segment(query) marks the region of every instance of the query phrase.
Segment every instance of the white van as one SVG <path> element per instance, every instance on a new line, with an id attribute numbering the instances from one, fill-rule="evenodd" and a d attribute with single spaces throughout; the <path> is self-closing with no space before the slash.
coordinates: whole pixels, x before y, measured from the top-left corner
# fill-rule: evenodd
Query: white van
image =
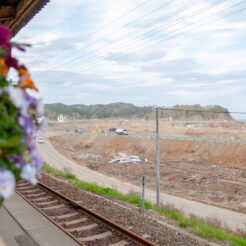
<path id="1" fill-rule="evenodd" d="M 42 137 L 38 137 L 37 142 L 40 143 L 44 143 L 44 138 Z"/>

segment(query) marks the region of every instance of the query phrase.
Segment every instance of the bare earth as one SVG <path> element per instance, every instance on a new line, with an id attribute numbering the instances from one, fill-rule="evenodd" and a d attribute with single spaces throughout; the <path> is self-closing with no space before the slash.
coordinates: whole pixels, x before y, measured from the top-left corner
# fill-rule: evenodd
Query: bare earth
<path id="1" fill-rule="evenodd" d="M 228 208 L 246 213 L 246 143 L 217 143 L 199 142 L 167 141 L 161 140 L 161 191 L 166 193 L 219 206 Z M 152 139 L 138 137 L 124 136 L 97 136 L 96 132 L 105 131 L 110 127 L 119 127 L 128 129 L 130 133 L 133 132 L 137 133 L 150 132 L 154 132 L 154 122 L 132 121 L 112 120 L 102 121 L 84 121 L 77 123 L 66 123 L 52 124 L 49 131 L 80 129 L 83 131 L 90 131 L 93 133 L 88 136 L 81 134 L 73 134 L 51 137 L 50 140 L 54 147 L 64 156 L 80 165 L 86 166 L 91 169 L 107 175 L 118 178 L 136 185 L 140 185 L 140 179 L 142 175 L 147 175 L 147 188 L 155 189 L 155 141 Z M 212 136 L 246 138 L 246 128 L 244 124 L 240 123 L 208 123 L 192 125 L 184 122 L 163 122 L 161 124 L 161 134 L 177 135 L 194 134 L 205 136 Z M 138 164 L 128 163 L 107 163 L 120 152 L 125 152 L 130 155 L 138 155 L 142 160 L 146 159 L 149 161 Z M 79 156 L 87 153 L 102 156 L 98 158 L 83 159 Z"/>

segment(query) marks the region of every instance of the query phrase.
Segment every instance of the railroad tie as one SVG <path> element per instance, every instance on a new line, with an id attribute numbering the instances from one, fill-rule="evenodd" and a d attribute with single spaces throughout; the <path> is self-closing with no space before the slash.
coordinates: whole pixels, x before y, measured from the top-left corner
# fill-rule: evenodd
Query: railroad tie
<path id="1" fill-rule="evenodd" d="M 30 188 L 33 187 L 29 184 L 19 184 L 18 183 L 17 188 Z"/>
<path id="2" fill-rule="evenodd" d="M 18 182 L 17 186 L 31 186 L 31 184 L 28 184 L 30 183 L 19 181 L 21 182 Z"/>
<path id="3" fill-rule="evenodd" d="M 109 231 L 102 233 L 87 237 L 80 238 L 78 239 L 82 242 L 85 242 L 92 241 L 105 238 L 112 235 L 113 234 Z"/>
<path id="4" fill-rule="evenodd" d="M 36 192 L 41 190 L 37 188 L 31 189 L 29 187 L 27 188 L 17 188 L 17 191 L 23 193 L 27 193 L 30 192 L 28 193 L 32 192 Z"/>
<path id="5" fill-rule="evenodd" d="M 38 186 L 33 186 L 29 184 L 25 184 L 21 185 L 17 185 L 16 188 L 19 189 L 38 189 Z"/>
<path id="6" fill-rule="evenodd" d="M 18 185 L 17 184 L 16 189 L 21 190 L 25 190 L 23 189 L 28 190 L 38 189 L 41 190 L 37 187 L 39 186 L 25 185 L 20 186 Z"/>
<path id="7" fill-rule="evenodd" d="M 50 198 L 54 198 L 50 196 L 46 196 L 46 197 L 35 198 L 29 199 L 34 202 L 39 202 L 44 201 Z"/>
<path id="8" fill-rule="evenodd" d="M 52 206 L 45 208 L 41 208 L 41 209 L 46 211 L 51 210 L 63 208 L 66 208 L 66 205 L 64 204 L 60 204 L 58 205 Z"/>
<path id="9" fill-rule="evenodd" d="M 64 219 L 75 216 L 76 214 L 76 216 L 81 215 L 77 212 L 72 212 L 74 213 L 59 215 L 55 215 L 51 216 L 54 217 L 58 219 Z"/>
<path id="10" fill-rule="evenodd" d="M 87 218 L 81 218 L 79 219 L 66 222 L 63 222 L 63 225 L 68 226 L 76 224 L 80 222 L 84 222 L 88 220 Z"/>
<path id="11" fill-rule="evenodd" d="M 73 228 L 72 229 L 68 229 L 68 231 L 73 232 L 74 231 L 79 232 L 83 231 L 90 230 L 98 226 L 98 224 L 94 223 L 89 225 Z"/>
<path id="12" fill-rule="evenodd" d="M 36 203 L 39 207 L 40 204 L 41 206 L 44 205 L 49 205 L 54 203 L 58 201 L 59 200 L 54 200 L 50 201 L 44 201 L 46 202 L 40 201 L 36 201 Z"/>
<path id="13" fill-rule="evenodd" d="M 25 194 L 26 197 L 28 197 L 32 196 L 37 197 L 41 195 L 46 196 L 44 195 L 48 195 L 46 193 L 42 192 L 43 193 L 33 194 Z"/>
<path id="14" fill-rule="evenodd" d="M 111 244 L 108 246 L 125 246 L 129 244 L 127 241 L 122 241 L 124 240 L 120 241 L 116 243 Z"/>

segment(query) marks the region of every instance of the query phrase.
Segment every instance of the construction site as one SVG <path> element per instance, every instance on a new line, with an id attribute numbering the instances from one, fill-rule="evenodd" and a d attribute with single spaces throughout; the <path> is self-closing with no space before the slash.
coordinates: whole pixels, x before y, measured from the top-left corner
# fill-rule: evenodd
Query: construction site
<path id="1" fill-rule="evenodd" d="M 245 154 L 246 124 L 238 122 L 172 122 L 160 120 L 160 181 L 161 191 L 173 195 L 246 213 L 246 205 L 245 201 L 246 193 L 246 158 Z M 131 120 L 86 120 L 77 122 L 51 123 L 49 128 L 50 136 L 52 132 L 57 136 L 47 138 L 62 155 L 80 165 L 103 174 L 140 186 L 141 175 L 147 176 L 147 188 L 154 190 L 156 185 L 156 166 L 155 121 Z M 129 130 L 129 136 L 120 136 L 110 133 L 108 129 L 117 126 L 123 126 Z M 137 160 L 120 161 L 119 155 L 139 157 Z M 81 134 L 73 133 L 75 129 L 81 129 Z"/>
<path id="2" fill-rule="evenodd" d="M 246 162 L 245 55 L 246 1 L 214 0 L 187 1 L 151 0 L 76 0 L 72 1 L 50 0 L 0 0 L 0 246 L 148 246 L 246 246 Z"/>

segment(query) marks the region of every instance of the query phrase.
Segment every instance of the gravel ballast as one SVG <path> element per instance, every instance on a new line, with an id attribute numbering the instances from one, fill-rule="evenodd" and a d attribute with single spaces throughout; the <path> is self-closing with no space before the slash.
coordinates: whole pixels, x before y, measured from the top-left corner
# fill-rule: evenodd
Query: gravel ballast
<path id="1" fill-rule="evenodd" d="M 72 199 L 89 209 L 96 212 L 101 215 L 126 228 L 136 233 L 145 237 L 149 240 L 153 241 L 159 245 L 177 245 L 181 246 L 202 245 L 215 245 L 213 244 L 190 234 L 186 231 L 176 226 L 174 222 L 160 216 L 156 213 L 145 210 L 143 215 L 139 207 L 108 197 L 95 194 L 79 189 L 73 187 L 65 181 L 52 176 L 51 175 L 43 174 L 40 181 Z M 223 245 L 229 245 L 227 243 Z"/>

